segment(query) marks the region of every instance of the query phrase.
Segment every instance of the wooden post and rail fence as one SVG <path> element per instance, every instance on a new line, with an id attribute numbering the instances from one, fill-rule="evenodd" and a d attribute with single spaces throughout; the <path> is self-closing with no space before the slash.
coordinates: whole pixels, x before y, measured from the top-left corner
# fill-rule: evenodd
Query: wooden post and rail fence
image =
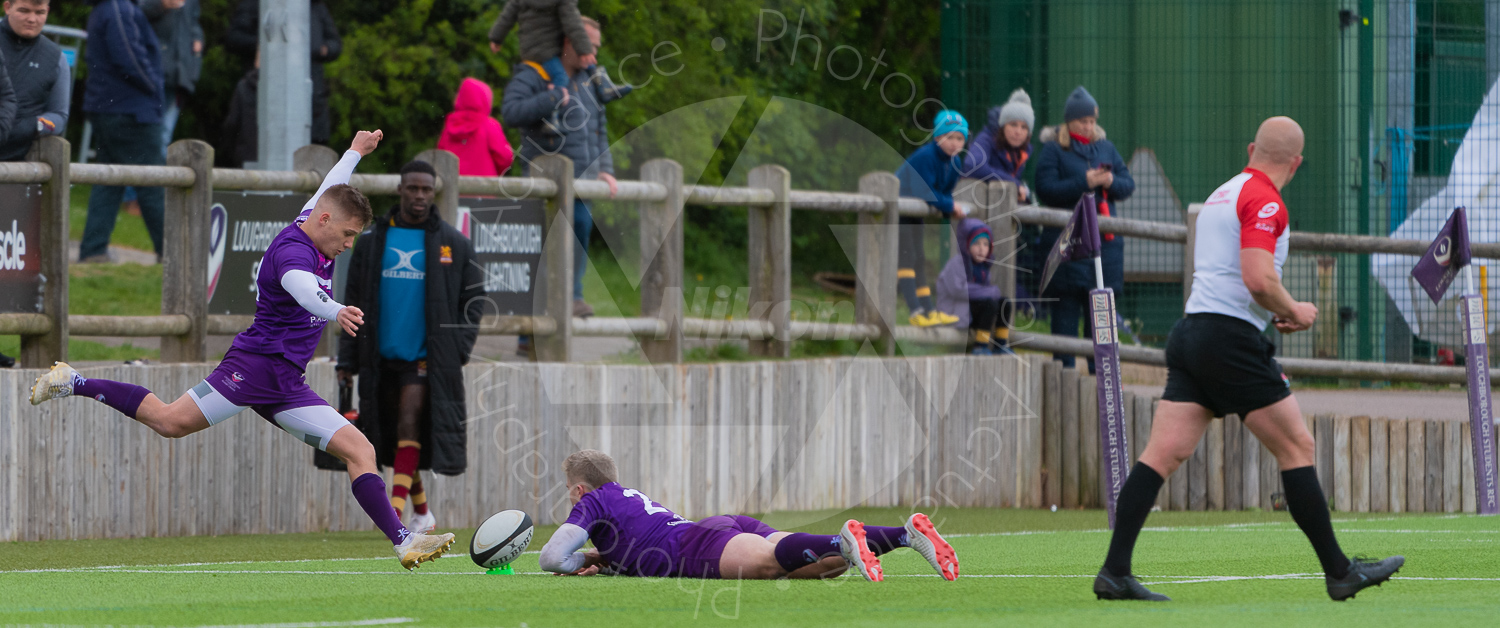
<path id="1" fill-rule="evenodd" d="M 572 164 L 562 156 L 543 156 L 533 166 L 533 177 L 459 177 L 456 156 L 432 149 L 417 156 L 432 162 L 439 173 L 437 207 L 446 220 L 456 221 L 460 194 L 545 199 L 548 207 L 535 308 L 531 315 L 491 315 L 477 322 L 481 334 L 531 334 L 537 337 L 538 361 L 569 362 L 575 337 L 635 337 L 652 363 L 680 362 L 684 337 L 746 338 L 753 356 L 787 357 L 796 339 L 846 339 L 872 342 L 879 355 L 894 355 L 896 342 L 962 345 L 966 334 L 949 328 L 922 329 L 896 324 L 896 216 L 933 214 L 920 199 L 899 197 L 895 175 L 878 171 L 862 177 L 857 194 L 794 189 L 792 172 L 770 164 L 752 170 L 747 187 L 687 185 L 676 162 L 658 158 L 642 165 L 642 181 L 620 181 L 615 201 L 639 203 L 643 265 L 640 318 L 571 318 L 572 240 L 569 207 L 573 198 L 607 199 L 609 187 L 601 181 L 572 179 Z M 68 142 L 51 136 L 36 143 L 30 162 L 0 163 L 0 183 L 41 183 L 43 203 L 38 251 L 42 282 L 38 312 L 0 313 L 0 333 L 22 337 L 21 365 L 36 368 L 67 357 L 67 339 L 73 336 L 160 336 L 163 362 L 203 362 L 205 335 L 233 335 L 249 326 L 251 317 L 207 313 L 206 303 L 208 228 L 206 211 L 214 190 L 313 191 L 339 156 L 326 147 L 308 146 L 296 152 L 296 171 L 280 172 L 212 168 L 213 149 L 203 141 L 182 140 L 169 147 L 166 167 L 68 163 Z M 154 316 L 68 315 L 68 194 L 73 183 L 99 185 L 159 185 L 167 188 L 164 242 L 162 314 Z M 684 206 L 744 207 L 749 212 L 748 251 L 750 316 L 745 320 L 686 318 L 682 296 Z M 792 316 L 790 212 L 794 210 L 858 213 L 854 323 L 798 320 Z M 954 196 L 995 229 L 996 260 L 1013 259 L 1019 224 L 1064 225 L 1066 210 L 1018 205 L 1009 183 L 963 180 Z M 1462 367 L 1287 358 L 1282 362 L 1288 375 L 1447 383 L 1465 381 Z M 1291 250 L 1313 252 L 1422 254 L 1428 243 L 1367 236 L 1293 232 Z M 1102 232 L 1184 244 L 1184 292 L 1191 286 L 1192 229 L 1182 225 L 1101 216 Z M 1012 342 L 1039 350 L 1092 355 L 1088 341 L 1017 330 Z M 392 174 L 355 174 L 350 184 L 368 194 L 394 194 L 400 178 Z M 1161 350 L 1123 345 L 1121 360 L 1162 365 Z M 1007 296 L 1015 295 L 1016 275 L 1001 264 L 993 279 Z M 1500 244 L 1475 243 L 1474 257 L 1500 259 Z"/>
<path id="2" fill-rule="evenodd" d="M 447 526 L 474 525 L 501 508 L 524 508 L 544 524 L 566 513 L 559 464 L 576 447 L 602 447 L 620 460 L 622 477 L 689 516 L 879 505 L 1097 508 L 1102 502 L 1094 379 L 1041 356 L 895 358 L 896 342 L 962 344 L 965 335 L 954 329 L 920 329 L 896 325 L 896 217 L 930 213 L 921 200 L 899 197 L 895 176 L 880 171 L 861 178 L 858 193 L 796 190 L 791 172 L 773 165 L 756 168 L 744 188 L 686 185 L 679 164 L 661 158 L 642 165 L 642 181 L 621 181 L 616 201 L 639 202 L 643 259 L 640 318 L 571 318 L 571 200 L 608 198 L 605 183 L 572 179 L 572 165 L 559 156 L 538 159 L 531 178 L 460 177 L 451 154 L 431 150 L 423 156 L 438 169 L 438 211 L 454 221 L 460 194 L 547 199 L 539 294 L 532 315 L 485 317 L 481 334 L 535 334 L 538 363 L 467 365 L 470 467 L 463 476 L 428 479 Z M 0 314 L 0 334 L 21 334 L 25 366 L 42 367 L 66 356 L 69 336 L 162 336 L 162 365 L 90 367 L 88 375 L 134 381 L 167 394 L 187 390 L 204 376 L 204 336 L 235 334 L 249 325 L 249 317 L 206 314 L 207 203 L 213 190 L 314 190 L 338 156 L 324 147 L 303 148 L 291 173 L 212 169 L 212 148 L 192 139 L 172 144 L 167 167 L 69 164 L 66 141 L 46 137 L 27 163 L 0 164 L 0 182 L 42 184 L 39 256 L 44 281 L 37 312 Z M 181 440 L 167 440 L 89 400 L 70 399 L 32 408 L 25 393 L 38 370 L 0 370 L 0 492 L 0 540 L 305 531 L 369 527 L 351 500 L 326 499 L 348 491 L 344 475 L 314 471 L 307 448 L 244 416 Z M 1469 426 L 1460 421 L 1319 415 L 1308 420 L 1318 442 L 1317 465 L 1334 509 L 1358 512 L 1467 512 L 1474 496 Z M 167 186 L 162 314 L 142 317 L 67 315 L 68 188 L 71 184 Z M 757 306 L 748 320 L 686 318 L 683 296 L 683 208 L 688 205 L 748 208 L 750 302 Z M 791 210 L 858 213 L 854 324 L 795 320 L 790 313 L 790 221 Z M 1273 458 L 1233 419 L 1215 421 L 1199 451 L 1168 480 L 1161 507 L 1186 510 L 1273 508 L 1279 480 Z M 747 338 L 755 355 L 784 359 L 796 338 L 870 340 L 878 357 L 683 365 L 684 337 Z M 1065 210 L 1017 206 L 1009 184 L 963 181 L 956 196 L 994 226 L 997 259 L 1010 258 L 1019 224 L 1062 225 Z M 1444 383 L 1465 381 L 1463 368 L 1283 358 L 1288 374 Z M 1293 233 L 1292 250 L 1421 255 L 1428 243 L 1358 236 Z M 628 336 L 639 340 L 649 366 L 567 364 L 575 337 Z M 1101 217 L 1103 232 L 1187 244 L 1185 266 L 1191 268 L 1192 231 L 1180 225 Z M 1156 398 L 1126 393 L 1125 406 L 1133 459 L 1145 444 Z M 1017 330 L 1012 342 L 1039 350 L 1091 355 L 1090 341 Z M 369 194 L 394 194 L 398 176 L 355 174 L 350 183 Z M 335 390 L 331 363 L 314 362 L 307 381 L 329 399 Z M 1159 349 L 1121 346 L 1122 361 L 1164 364 Z M 1474 244 L 1475 256 L 1500 259 L 1500 244 Z M 998 272 L 995 279 L 1007 295 L 1015 294 L 1014 273 Z"/>

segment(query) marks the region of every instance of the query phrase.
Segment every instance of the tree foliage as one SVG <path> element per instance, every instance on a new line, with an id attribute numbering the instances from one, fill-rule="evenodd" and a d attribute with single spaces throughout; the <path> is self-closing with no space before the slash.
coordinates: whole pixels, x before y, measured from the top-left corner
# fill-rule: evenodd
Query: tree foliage
<path id="1" fill-rule="evenodd" d="M 672 111 L 729 96 L 744 99 L 726 128 L 682 128 L 676 136 L 710 135 L 707 145 L 714 147 L 699 181 L 715 185 L 746 169 L 735 162 L 780 163 L 792 170 L 794 188 L 850 188 L 872 151 L 865 138 L 851 143 L 851 129 L 884 143 L 889 155 L 906 155 L 925 139 L 939 92 L 939 5 L 889 0 L 715 0 L 580 0 L 581 12 L 602 22 L 604 40 L 599 58 L 615 79 L 643 86 L 609 108 L 612 141 Z M 330 0 L 329 5 L 344 39 L 343 56 L 325 67 L 332 91 L 333 143 L 342 144 L 360 128 L 383 128 L 387 138 L 382 150 L 360 164 L 363 171 L 393 172 L 403 160 L 435 144 L 459 82 L 470 75 L 495 86 L 497 110 L 504 84 L 519 61 L 514 30 L 498 55 L 489 52 L 488 30 L 503 3 L 498 0 Z M 250 66 L 250 60 L 227 52 L 222 41 L 236 0 L 201 0 L 206 46 L 203 76 L 179 123 L 177 137 L 195 137 L 218 143 L 220 126 L 236 83 Z M 752 139 L 759 121 L 777 98 L 810 103 L 830 112 L 819 116 L 781 116 L 760 142 Z M 702 214 L 695 231 L 733 233 L 729 240 L 743 241 L 743 218 L 737 211 Z M 55 1 L 53 24 L 83 27 L 88 7 Z M 830 220 L 798 215 L 799 238 L 817 240 L 814 227 Z M 638 166 L 634 144 L 616 156 L 627 173 Z M 844 258 L 827 237 L 821 255 Z M 507 129 L 514 145 L 520 140 L 516 129 Z M 812 254 L 817 242 L 798 247 Z"/>

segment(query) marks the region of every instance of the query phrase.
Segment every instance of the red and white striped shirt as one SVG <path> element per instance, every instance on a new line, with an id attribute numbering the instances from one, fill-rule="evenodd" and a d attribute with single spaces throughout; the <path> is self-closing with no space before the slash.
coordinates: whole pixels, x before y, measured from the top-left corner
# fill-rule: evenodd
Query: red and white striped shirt
<path id="1" fill-rule="evenodd" d="M 1278 190 L 1267 175 L 1253 168 L 1246 168 L 1243 172 L 1219 187 L 1204 204 L 1197 219 L 1192 290 L 1185 309 L 1186 313 L 1217 313 L 1242 319 L 1263 330 L 1271 320 L 1273 315 L 1256 303 L 1244 283 L 1240 262 L 1240 251 L 1245 248 L 1259 248 L 1272 252 L 1278 278 L 1287 257 L 1289 236 L 1287 210 Z"/>

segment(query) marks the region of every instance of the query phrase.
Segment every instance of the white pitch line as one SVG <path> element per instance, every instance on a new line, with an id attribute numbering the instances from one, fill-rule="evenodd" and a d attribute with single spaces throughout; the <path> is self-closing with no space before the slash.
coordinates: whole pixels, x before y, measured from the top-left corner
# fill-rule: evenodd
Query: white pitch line
<path id="1" fill-rule="evenodd" d="M 354 626 L 366 626 L 400 624 L 411 623 L 417 621 L 413 618 L 402 617 L 336 622 L 271 623 L 265 624 L 244 624 L 199 626 L 194 628 L 324 628 Z"/>
<path id="2" fill-rule="evenodd" d="M 172 570 L 126 569 L 99 570 L 95 569 L 49 569 L 8 572 L 15 573 L 58 572 L 102 574 L 107 573 L 167 575 L 185 574 L 246 575 L 351 575 L 404 576 L 409 572 L 381 571 L 283 570 Z M 1138 576 L 1148 586 L 1262 580 L 1316 580 L 1324 578 L 1321 574 L 1293 573 L 1262 575 L 1214 575 Z M 1097 576 L 1093 574 L 964 574 L 959 578 L 1042 579 L 1089 579 Z M 1500 582 L 1500 578 L 1393 576 L 1391 580 L 1409 580 L 1443 582 Z M 458 576 L 487 575 L 480 571 L 446 572 L 427 571 L 428 577 L 439 575 Z M 939 578 L 939 574 L 886 574 L 886 577 Z M 547 572 L 518 572 L 513 575 L 537 576 L 553 576 Z M 325 624 L 329 626 L 356 625 L 363 624 Z"/>
<path id="3" fill-rule="evenodd" d="M 372 561 L 379 561 L 390 560 L 390 556 L 380 557 L 305 559 L 269 560 L 237 561 L 203 562 L 160 564 L 121 565 L 89 566 L 73 568 L 39 569 L 27 570 L 0 570 L 0 575 L 8 573 L 37 573 L 53 571 L 74 572 L 84 572 L 92 570 L 115 570 L 131 568 L 166 567 L 187 567 L 250 564 L 289 564 L 315 562 Z M 538 554 L 541 551 L 526 551 L 521 555 Z M 459 556 L 463 554 L 450 554 L 445 557 Z"/>

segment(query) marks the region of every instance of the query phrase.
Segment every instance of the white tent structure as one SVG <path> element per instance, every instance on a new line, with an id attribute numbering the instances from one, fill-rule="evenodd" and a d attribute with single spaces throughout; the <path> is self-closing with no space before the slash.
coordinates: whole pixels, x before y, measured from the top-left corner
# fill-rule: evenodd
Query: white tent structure
<path id="1" fill-rule="evenodd" d="M 1432 241 L 1455 207 L 1466 206 L 1471 243 L 1500 243 L 1500 81 L 1491 86 L 1457 152 L 1446 184 L 1438 193 L 1425 201 L 1391 234 L 1391 238 Z M 1371 257 L 1371 271 L 1394 302 L 1405 320 L 1416 335 L 1432 343 L 1453 346 L 1462 346 L 1461 327 L 1457 314 L 1458 299 L 1466 289 L 1462 278 L 1455 281 L 1441 304 L 1435 305 L 1409 275 L 1418 258 L 1410 255 L 1376 254 Z M 1477 291 L 1480 265 L 1493 270 L 1500 261 L 1475 259 L 1473 263 Z M 1487 295 L 1489 312 L 1498 312 L 1496 294 L 1500 290 L 1490 289 Z M 1489 319 L 1489 330 L 1494 331 L 1493 319 Z"/>
<path id="2" fill-rule="evenodd" d="M 1130 219 L 1181 225 L 1185 224 L 1183 206 L 1153 151 L 1148 148 L 1137 148 L 1128 166 L 1136 184 L 1135 192 L 1130 198 L 1118 202 L 1120 215 Z M 1142 238 L 1125 238 L 1125 273 L 1127 281 L 1181 281 L 1183 260 L 1183 244 Z"/>

